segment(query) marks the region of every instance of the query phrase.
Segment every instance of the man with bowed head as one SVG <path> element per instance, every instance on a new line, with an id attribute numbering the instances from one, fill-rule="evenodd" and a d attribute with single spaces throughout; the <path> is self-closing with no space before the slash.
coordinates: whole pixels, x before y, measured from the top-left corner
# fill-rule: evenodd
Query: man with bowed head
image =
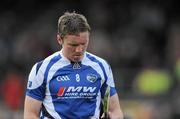
<path id="1" fill-rule="evenodd" d="M 58 51 L 46 58 L 42 61 L 37 63 L 33 66 L 29 75 L 25 100 L 24 109 L 24 119 L 64 119 L 100 119 L 100 111 L 101 102 L 104 97 L 107 87 L 110 87 L 110 93 L 108 115 L 110 119 L 123 119 L 123 115 L 121 110 L 117 93 L 115 87 L 113 79 L 113 75 L 109 64 L 103 59 L 86 51 L 89 41 L 90 31 L 90 27 L 84 15 L 73 12 L 66 12 L 58 19 L 58 29 L 57 40 L 62 49 Z"/>

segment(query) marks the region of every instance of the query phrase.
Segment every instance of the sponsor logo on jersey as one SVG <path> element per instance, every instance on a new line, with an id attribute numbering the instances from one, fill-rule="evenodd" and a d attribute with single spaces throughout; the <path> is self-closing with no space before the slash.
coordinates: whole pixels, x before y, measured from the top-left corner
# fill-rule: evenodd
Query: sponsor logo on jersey
<path id="1" fill-rule="evenodd" d="M 71 86 L 69 87 L 60 87 L 57 94 L 59 99 L 75 98 L 94 98 L 92 97 L 96 96 L 97 93 L 95 91 L 97 87 L 92 87 L 82 86 L 74 87 L 76 86 Z"/>
<path id="2" fill-rule="evenodd" d="M 58 81 L 67 81 L 71 79 L 67 76 L 59 76 L 55 79 Z"/>
<path id="3" fill-rule="evenodd" d="M 87 78 L 87 80 L 93 83 L 97 80 L 97 76 L 94 74 L 88 74 L 86 78 Z"/>
<path id="4" fill-rule="evenodd" d="M 58 91 L 58 94 L 56 95 L 61 96 L 64 94 L 65 88 L 66 87 L 60 87 Z"/>
<path id="5" fill-rule="evenodd" d="M 79 63 L 77 62 L 73 64 L 73 69 L 80 69 L 81 67 Z"/>

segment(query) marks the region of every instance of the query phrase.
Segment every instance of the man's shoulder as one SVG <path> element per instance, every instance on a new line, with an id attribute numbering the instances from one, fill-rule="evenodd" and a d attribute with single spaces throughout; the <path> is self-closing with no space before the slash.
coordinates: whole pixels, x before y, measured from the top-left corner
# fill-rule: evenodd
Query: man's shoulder
<path id="1" fill-rule="evenodd" d="M 43 67 L 47 67 L 47 66 L 50 62 L 54 62 L 58 60 L 58 58 L 59 60 L 61 56 L 60 56 L 59 52 L 56 52 L 52 54 L 45 58 L 40 60 L 41 61 L 38 61 L 33 65 L 36 66 L 37 70 L 38 69 L 43 66 Z"/>
<path id="2" fill-rule="evenodd" d="M 98 62 L 100 62 L 104 64 L 104 63 L 107 64 L 108 64 L 106 60 L 103 58 L 92 53 L 88 52 L 86 52 L 86 57 L 93 61 Z"/>
<path id="3" fill-rule="evenodd" d="M 49 62 L 57 59 L 61 59 L 59 58 L 61 57 L 59 52 L 54 52 L 54 53 L 48 56 L 40 61 L 36 62 L 38 63 L 42 63 L 41 62 L 45 63 L 49 63 Z"/>

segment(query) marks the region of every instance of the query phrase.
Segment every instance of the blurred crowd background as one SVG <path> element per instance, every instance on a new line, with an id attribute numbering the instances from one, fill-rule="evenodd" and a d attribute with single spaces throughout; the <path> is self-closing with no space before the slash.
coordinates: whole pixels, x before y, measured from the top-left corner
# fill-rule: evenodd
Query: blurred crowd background
<path id="1" fill-rule="evenodd" d="M 111 64 L 114 75 L 115 83 L 119 96 L 122 109 L 126 119 L 180 119 L 180 96 L 178 92 L 180 91 L 180 17 L 180 9 L 178 0 L 92 0 L 54 0 L 50 1 L 38 0 L 2 0 L 0 3 L 0 119 L 22 119 L 23 109 L 24 97 L 28 75 L 34 63 L 40 61 L 61 48 L 57 44 L 56 38 L 57 30 L 57 22 L 59 17 L 66 11 L 75 11 L 86 16 L 92 29 L 90 44 L 88 50 L 93 53 L 106 59 Z"/>

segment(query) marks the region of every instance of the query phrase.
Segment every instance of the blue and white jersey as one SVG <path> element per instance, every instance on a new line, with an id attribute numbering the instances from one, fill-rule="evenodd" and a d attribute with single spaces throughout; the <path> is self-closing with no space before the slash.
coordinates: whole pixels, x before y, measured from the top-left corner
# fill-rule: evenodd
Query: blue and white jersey
<path id="1" fill-rule="evenodd" d="M 111 86 L 110 94 L 112 97 L 116 92 L 114 84 L 112 72 L 110 67 L 105 60 L 94 55 L 90 53 L 86 52 L 81 62 L 75 63 L 71 63 L 68 59 L 63 56 L 62 51 L 53 54 L 45 59 L 41 62 L 35 64 L 30 72 L 27 86 L 27 90 L 26 95 L 38 100 L 42 101 L 41 119 L 47 118 L 46 114 L 43 111 L 45 110 L 52 118 L 57 119 L 98 119 L 100 114 L 100 107 L 101 99 L 105 92 L 107 85 Z"/>

